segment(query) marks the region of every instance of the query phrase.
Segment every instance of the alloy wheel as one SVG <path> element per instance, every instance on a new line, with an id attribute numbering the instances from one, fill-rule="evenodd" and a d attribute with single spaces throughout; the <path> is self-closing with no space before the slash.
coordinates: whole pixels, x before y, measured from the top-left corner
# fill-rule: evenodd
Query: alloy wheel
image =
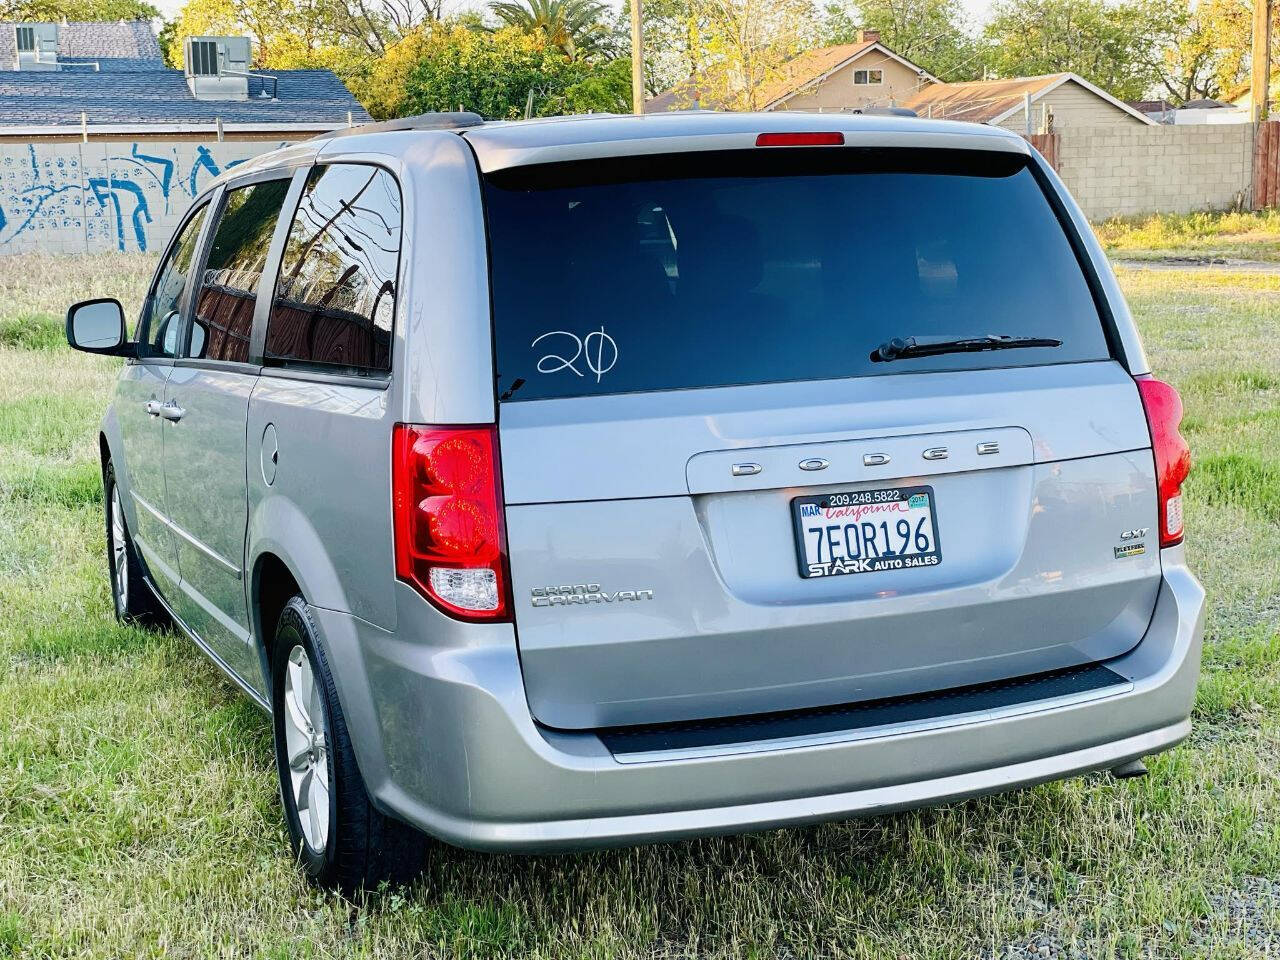
<path id="1" fill-rule="evenodd" d="M 329 829 L 330 793 L 328 754 L 328 740 L 323 703 L 310 658 L 302 645 L 295 645 L 289 654 L 284 681 L 284 727 L 289 774 L 295 808 L 305 841 L 314 852 L 323 853 L 327 845 Z"/>
<path id="2" fill-rule="evenodd" d="M 114 574 L 114 599 L 117 611 L 121 613 L 125 611 L 128 598 L 129 579 L 129 568 L 127 552 L 127 541 L 119 494 L 117 486 L 113 485 L 110 504 L 111 561 Z"/>

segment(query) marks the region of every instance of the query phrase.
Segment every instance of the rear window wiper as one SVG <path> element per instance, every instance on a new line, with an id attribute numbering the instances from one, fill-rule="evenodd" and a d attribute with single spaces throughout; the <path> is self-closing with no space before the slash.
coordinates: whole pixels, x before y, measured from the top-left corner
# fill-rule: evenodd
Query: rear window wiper
<path id="1" fill-rule="evenodd" d="M 869 355 L 872 362 L 887 362 L 895 360 L 946 354 L 1020 348 L 1049 347 L 1060 347 L 1063 341 L 1057 339 L 1037 337 L 1018 337 L 1006 335 L 987 335 L 983 336 L 959 338 L 939 337 L 918 337 L 896 338 L 884 342 Z"/>

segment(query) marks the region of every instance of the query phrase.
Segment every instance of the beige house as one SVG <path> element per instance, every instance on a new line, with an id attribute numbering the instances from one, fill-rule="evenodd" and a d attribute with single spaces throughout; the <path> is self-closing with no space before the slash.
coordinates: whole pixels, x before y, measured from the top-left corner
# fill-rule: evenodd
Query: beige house
<path id="1" fill-rule="evenodd" d="M 780 77 L 764 84 L 758 93 L 761 110 L 847 111 L 900 105 L 926 85 L 936 83 L 936 78 L 882 44 L 876 31 L 861 31 L 859 42 L 816 49 L 802 54 L 787 63 Z M 690 108 L 725 109 L 727 105 L 708 93 L 705 83 L 696 75 L 646 102 L 645 113 L 653 113 Z"/>
<path id="2" fill-rule="evenodd" d="M 1253 118 L 1253 99 L 1251 82 L 1246 81 L 1226 93 L 1221 99 L 1235 109 L 1244 111 L 1247 120 Z M 1280 72 L 1274 71 L 1270 74 L 1268 94 L 1269 101 L 1268 110 L 1271 118 L 1275 118 L 1280 107 Z"/>
<path id="3" fill-rule="evenodd" d="M 1074 127 L 1132 127 L 1156 125 L 1155 121 L 1076 74 L 1060 73 L 1037 77 L 961 83 L 938 83 L 922 89 L 902 103 L 920 116 L 990 124 L 1023 133 L 1027 131 L 1026 103 L 1029 96 L 1031 105 L 1030 131 L 1034 133 L 1065 130 Z"/>

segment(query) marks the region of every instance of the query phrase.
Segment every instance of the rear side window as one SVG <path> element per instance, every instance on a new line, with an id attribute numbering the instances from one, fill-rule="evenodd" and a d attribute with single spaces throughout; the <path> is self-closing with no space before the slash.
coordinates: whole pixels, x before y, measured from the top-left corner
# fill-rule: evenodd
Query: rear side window
<path id="1" fill-rule="evenodd" d="M 385 170 L 367 165 L 335 164 L 316 168 L 311 174 L 288 235 L 267 330 L 265 356 L 268 363 L 310 365 L 374 373 L 388 371 L 401 233 L 401 195 L 395 178 Z"/>
<path id="2" fill-rule="evenodd" d="M 505 401 L 786 381 L 1098 360 L 1110 355 L 1099 312 L 1072 245 L 1025 157 L 968 151 L 816 148 L 649 157 L 517 168 L 488 176 L 486 186 L 499 395 Z M 978 337 L 989 334 L 1060 339 L 1063 345 L 872 362 L 871 351 L 893 337 Z"/>
<path id="3" fill-rule="evenodd" d="M 222 213 L 210 247 L 197 300 L 188 356 L 232 362 L 247 362 L 257 290 L 279 214 L 289 187 L 289 179 L 267 181 L 227 191 Z"/>

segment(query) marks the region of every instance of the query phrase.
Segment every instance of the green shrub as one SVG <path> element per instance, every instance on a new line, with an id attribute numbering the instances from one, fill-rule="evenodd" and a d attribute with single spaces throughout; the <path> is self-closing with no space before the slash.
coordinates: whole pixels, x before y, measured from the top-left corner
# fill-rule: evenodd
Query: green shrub
<path id="1" fill-rule="evenodd" d="M 519 119 L 531 104 L 533 116 L 554 116 L 568 113 L 625 109 L 629 98 L 629 78 L 624 63 L 606 65 L 583 59 L 570 59 L 560 50 L 512 27 L 490 32 L 470 30 L 463 26 L 441 27 L 427 31 L 416 43 L 417 62 L 408 73 L 400 109 L 407 114 L 463 108 L 490 119 Z"/>
<path id="2" fill-rule="evenodd" d="M 14 317 L 0 317 L 0 346 L 27 349 L 55 349 L 66 346 L 65 329 L 65 318 L 46 314 L 24 314 Z"/>

